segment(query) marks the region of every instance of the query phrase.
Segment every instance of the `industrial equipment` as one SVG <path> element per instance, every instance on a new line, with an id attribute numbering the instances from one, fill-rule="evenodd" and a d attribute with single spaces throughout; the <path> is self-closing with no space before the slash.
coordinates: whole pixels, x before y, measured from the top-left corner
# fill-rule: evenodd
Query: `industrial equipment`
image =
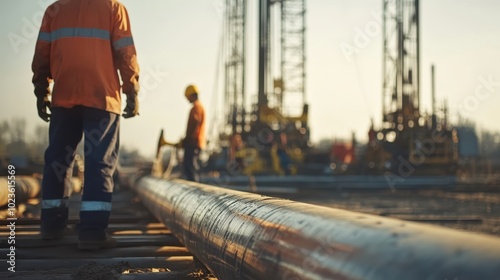
<path id="1" fill-rule="evenodd" d="M 156 177 L 167 178 L 169 177 L 172 171 L 174 164 L 174 160 L 176 157 L 179 158 L 178 153 L 178 147 L 180 147 L 180 143 L 176 143 L 170 142 L 165 140 L 164 135 L 164 131 L 162 128 L 157 144 L 156 156 L 152 167 L 151 174 Z M 170 154 L 168 163 L 166 171 L 164 170 L 163 163 L 163 158 L 162 147 L 167 146 L 171 147 L 171 151 L 168 153 Z"/>
<path id="2" fill-rule="evenodd" d="M 246 90 L 246 54 L 247 26 L 248 5 L 246 0 L 226 1 L 224 36 L 224 63 L 225 121 L 219 140 L 223 148 L 219 156 L 219 165 L 225 169 L 228 163 L 235 162 L 231 173 L 258 174 L 266 173 L 283 174 L 298 172 L 311 173 L 308 167 L 320 162 L 327 167 L 332 157 L 314 153 L 310 148 L 308 118 L 308 106 L 305 100 L 305 60 L 305 0 L 258 0 L 258 87 L 257 100 L 252 103 L 249 111 Z M 356 160 L 350 163 L 352 172 L 380 174 L 389 170 L 401 173 L 401 164 L 409 168 L 411 174 L 428 173 L 442 174 L 455 172 L 458 159 L 458 135 L 448 121 L 446 104 L 439 110 L 436 106 L 433 69 L 433 102 L 431 115 L 423 113 L 420 102 L 420 19 L 419 0 L 383 0 L 384 21 L 383 72 L 383 126 L 377 129 L 372 125 L 369 134 L 369 142 L 362 155 L 356 155 Z"/>
<path id="3" fill-rule="evenodd" d="M 229 162 L 238 162 L 238 173 L 251 174 L 273 173 L 277 174 L 296 173 L 297 165 L 304 159 L 304 153 L 309 147 L 308 106 L 305 101 L 305 0 L 260 0 L 258 4 L 258 86 L 257 101 L 252 103 L 249 109 L 246 91 L 246 73 L 247 4 L 246 0 L 226 1 L 224 35 L 225 40 L 224 75 L 225 118 L 220 140 L 223 152 L 211 158 L 213 164 L 219 158 L 220 168 L 226 168 Z M 274 19 L 279 17 L 279 23 Z"/>
<path id="4" fill-rule="evenodd" d="M 458 159 L 458 153 L 457 146 L 458 140 L 456 131 L 452 128 L 447 119 L 447 105 L 443 106 L 441 113 L 436 110 L 434 74 L 434 66 L 432 70 L 432 89 L 433 95 L 432 114 L 428 116 L 422 114 L 420 103 L 420 23 L 419 0 L 404 1 L 400 0 L 384 0 L 384 29 L 383 90 L 383 125 L 379 131 L 375 131 L 372 126 L 369 134 L 370 138 L 366 156 L 368 168 L 377 172 L 388 169 L 395 172 L 408 174 L 431 173 L 441 174 L 454 172 Z"/>

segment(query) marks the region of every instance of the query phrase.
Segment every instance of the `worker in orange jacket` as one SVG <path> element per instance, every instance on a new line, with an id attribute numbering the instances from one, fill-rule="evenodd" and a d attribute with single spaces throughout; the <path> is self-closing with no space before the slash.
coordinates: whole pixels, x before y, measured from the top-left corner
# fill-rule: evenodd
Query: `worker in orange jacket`
<path id="1" fill-rule="evenodd" d="M 199 182 L 199 155 L 201 151 L 205 146 L 205 113 L 204 108 L 198 97 L 199 92 L 197 87 L 194 85 L 189 85 L 185 91 L 185 96 L 188 101 L 193 104 L 192 109 L 190 110 L 186 132 L 186 136 L 182 141 L 182 145 L 184 149 L 183 170 L 185 179 L 192 181 Z"/>
<path id="2" fill-rule="evenodd" d="M 77 145 L 84 135 L 85 166 L 84 185 L 78 228 L 78 248 L 85 250 L 97 249 L 115 246 L 115 241 L 105 231 L 107 227 L 110 214 L 113 188 L 113 174 L 117 167 L 119 143 L 119 128 L 121 109 L 121 91 L 127 96 L 123 117 L 128 118 L 138 115 L 139 68 L 127 10 L 118 0 L 59 0 L 48 7 L 43 18 L 32 64 L 33 76 L 38 113 L 45 122 L 50 120 L 49 137 L 49 145 L 45 154 L 45 165 L 42 189 L 41 235 L 43 239 L 61 239 L 66 226 L 68 217 L 68 199 L 64 195 L 65 186 L 69 185 L 72 174 L 71 169 L 75 157 Z M 52 93 L 48 86 L 53 80 L 54 84 Z M 124 84 L 120 85 L 118 70 Z"/>

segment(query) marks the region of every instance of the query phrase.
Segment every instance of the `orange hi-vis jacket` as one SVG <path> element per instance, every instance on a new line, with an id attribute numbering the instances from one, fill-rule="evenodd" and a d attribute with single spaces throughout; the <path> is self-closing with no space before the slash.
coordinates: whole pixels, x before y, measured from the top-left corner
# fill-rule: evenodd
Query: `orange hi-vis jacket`
<path id="1" fill-rule="evenodd" d="M 117 114 L 121 114 L 121 98 L 120 81 L 118 75 L 119 70 L 123 85 L 123 92 L 127 94 L 137 94 L 139 90 L 139 68 L 127 10 L 118 0 L 59 0 L 47 8 L 42 22 L 32 65 L 35 93 L 37 97 L 44 97 L 50 94 L 49 86 L 50 80 L 54 81 L 52 96 L 52 107 L 58 107 L 71 108 L 79 105 L 108 111 Z"/>
<path id="2" fill-rule="evenodd" d="M 203 107 L 200 101 L 198 100 L 193 102 L 193 106 L 189 114 L 188 122 L 186 132 L 186 136 L 184 141 L 184 145 L 201 149 L 204 149 L 205 145 L 205 112 Z"/>

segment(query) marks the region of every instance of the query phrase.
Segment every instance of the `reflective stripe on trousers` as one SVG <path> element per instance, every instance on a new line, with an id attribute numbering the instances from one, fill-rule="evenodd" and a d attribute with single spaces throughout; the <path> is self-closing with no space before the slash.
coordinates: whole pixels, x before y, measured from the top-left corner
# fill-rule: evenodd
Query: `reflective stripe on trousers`
<path id="1" fill-rule="evenodd" d="M 41 207 L 43 209 L 65 208 L 67 208 L 69 203 L 68 198 L 64 198 L 62 199 L 52 199 L 42 200 Z"/>
<path id="2" fill-rule="evenodd" d="M 82 201 L 80 211 L 111 211 L 112 203 L 110 202 L 90 201 Z"/>

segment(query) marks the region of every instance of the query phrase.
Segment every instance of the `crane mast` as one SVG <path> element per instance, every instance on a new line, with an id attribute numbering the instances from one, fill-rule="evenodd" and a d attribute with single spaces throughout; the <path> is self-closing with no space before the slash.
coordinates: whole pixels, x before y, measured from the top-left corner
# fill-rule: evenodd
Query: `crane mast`
<path id="1" fill-rule="evenodd" d="M 241 139 L 246 145 L 247 153 L 254 155 L 253 159 L 247 160 L 256 166 L 249 168 L 255 172 L 271 170 L 270 166 L 276 156 L 275 145 L 285 145 L 299 154 L 309 146 L 308 108 L 305 99 L 305 81 L 306 77 L 305 64 L 306 57 L 305 52 L 305 0 L 261 0 L 249 2 L 245 0 L 226 0 L 224 22 L 224 103 L 224 129 L 219 138 L 224 145 L 234 154 L 236 139 Z M 246 41 L 250 36 L 256 36 L 258 59 L 256 87 L 257 85 L 256 99 L 248 100 L 246 93 L 247 52 Z M 250 4 L 257 6 L 257 34 L 247 34 L 248 22 L 248 8 Z M 255 136 L 260 139 L 259 149 L 251 151 Z M 266 135 L 264 141 L 262 135 L 263 131 Z M 262 149 L 260 144 L 264 144 Z"/>
<path id="2" fill-rule="evenodd" d="M 285 117 L 298 117 L 302 116 L 306 102 L 306 95 L 305 84 L 306 76 L 305 65 L 306 61 L 305 44 L 305 17 L 306 13 L 305 0 L 259 0 L 259 34 L 258 103 L 257 110 L 260 110 L 258 120 L 266 122 L 261 113 L 263 107 L 268 106 Z M 274 64 L 275 60 L 271 53 L 279 56 L 279 62 Z M 274 19 L 279 16 L 279 23 Z"/>
<path id="3" fill-rule="evenodd" d="M 413 127 L 420 118 L 420 51 L 419 0 L 384 0 L 383 4 L 384 14 L 384 33 L 383 82 L 383 119 L 385 128 L 392 128 L 401 131 L 409 127 Z"/>
<path id="4" fill-rule="evenodd" d="M 244 130 L 246 113 L 245 102 L 245 80 L 246 58 L 246 32 L 247 0 L 226 0 L 224 32 L 225 46 L 225 79 L 224 92 L 226 105 L 225 108 L 225 124 L 226 128 L 224 133 L 229 134 L 241 133 Z"/>
<path id="5" fill-rule="evenodd" d="M 438 172 L 445 173 L 453 173 L 456 167 L 458 156 L 456 131 L 447 124 L 447 111 L 445 107 L 441 119 L 437 118 L 435 110 L 435 102 L 433 102 L 432 117 L 421 113 L 420 89 L 420 19 L 419 0 L 383 0 L 384 21 L 383 62 L 383 83 L 382 90 L 383 122 L 382 129 L 376 134 L 380 144 L 376 144 L 374 131 L 370 131 L 371 138 L 367 154 L 367 161 L 370 168 L 378 168 L 381 172 L 389 167 L 392 171 L 399 172 L 403 163 L 411 164 L 414 173 L 430 174 Z"/>
<path id="6" fill-rule="evenodd" d="M 270 34 L 270 10 L 271 2 L 268 0 L 259 0 L 259 30 L 258 39 L 259 47 L 258 54 L 259 58 L 258 65 L 258 99 L 257 104 L 259 109 L 263 106 L 267 106 L 268 102 L 267 96 L 268 92 L 267 84 L 269 68 L 269 64 Z M 260 114 L 257 114 L 257 120 L 260 121 Z"/>
<path id="7" fill-rule="evenodd" d="M 257 102 L 252 104 L 252 110 L 247 109 L 248 102 L 246 94 L 246 69 L 247 7 L 249 3 L 245 0 L 226 0 L 224 32 L 224 64 L 225 128 L 224 133 L 229 135 L 237 133 L 249 133 L 251 129 L 250 125 L 261 128 L 273 123 L 276 129 L 283 129 L 287 123 L 300 122 L 300 127 L 307 128 L 307 111 L 305 87 L 305 81 L 306 77 L 305 64 L 306 57 L 305 52 L 305 0 L 258 0 L 258 61 Z M 273 57 L 276 53 L 280 58 Z"/>
<path id="8" fill-rule="evenodd" d="M 306 24 L 306 13 L 305 0 L 287 0 L 281 2 L 281 77 L 275 85 L 275 91 L 277 90 L 279 94 L 279 98 L 281 106 L 286 106 L 285 110 L 287 114 L 296 116 L 302 114 L 303 107 L 306 102 L 306 72 L 305 68 L 306 62 L 306 44 L 305 40 Z"/>

